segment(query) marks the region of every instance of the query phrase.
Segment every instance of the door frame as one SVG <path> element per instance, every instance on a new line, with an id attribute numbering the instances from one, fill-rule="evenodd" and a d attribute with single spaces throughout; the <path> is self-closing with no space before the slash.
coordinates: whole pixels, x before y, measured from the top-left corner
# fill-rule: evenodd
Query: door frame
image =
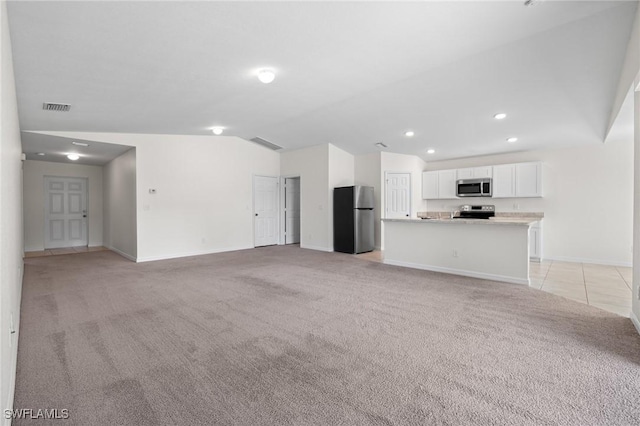
<path id="1" fill-rule="evenodd" d="M 85 176 L 66 176 L 44 175 L 42 183 L 44 192 L 43 193 L 43 213 L 44 219 L 42 224 L 43 248 L 47 251 L 47 223 L 48 217 L 47 210 L 47 205 L 48 201 L 47 196 L 49 191 L 46 183 L 48 178 L 61 179 L 77 179 L 85 181 L 85 191 L 86 215 L 85 220 L 87 243 L 87 247 L 89 246 L 90 236 L 90 228 L 89 224 L 90 216 L 89 182 L 89 178 Z"/>
<path id="2" fill-rule="evenodd" d="M 276 192 L 277 198 L 276 202 L 277 210 L 276 214 L 278 219 L 276 222 L 277 229 L 276 232 L 278 236 L 282 235 L 281 234 L 280 217 L 282 216 L 281 201 L 282 197 L 281 196 L 281 177 L 261 174 L 252 174 L 252 211 L 251 215 L 252 221 L 252 232 L 253 248 L 256 248 L 255 231 L 255 197 L 256 187 L 255 183 L 256 177 L 274 178 L 277 180 L 277 184 L 278 188 Z M 280 245 L 280 236 L 278 238 L 277 245 Z"/>
<path id="3" fill-rule="evenodd" d="M 380 217 L 387 218 L 387 194 L 388 174 L 409 174 L 409 197 L 408 201 L 409 205 L 409 211 L 410 219 L 413 211 L 412 199 L 413 181 L 412 172 L 406 171 L 384 171 L 384 203 L 382 207 L 384 215 Z"/>
<path id="4" fill-rule="evenodd" d="M 280 198 L 278 206 L 279 206 L 279 232 L 278 245 L 286 245 L 285 227 L 285 179 L 297 178 L 300 179 L 300 183 L 302 182 L 301 176 L 298 174 L 292 174 L 290 175 L 284 175 L 280 176 L 279 184 L 279 194 Z M 300 236 L 302 240 L 302 214 L 301 212 L 300 223 Z M 302 188 L 300 184 L 300 200 L 302 205 Z"/>

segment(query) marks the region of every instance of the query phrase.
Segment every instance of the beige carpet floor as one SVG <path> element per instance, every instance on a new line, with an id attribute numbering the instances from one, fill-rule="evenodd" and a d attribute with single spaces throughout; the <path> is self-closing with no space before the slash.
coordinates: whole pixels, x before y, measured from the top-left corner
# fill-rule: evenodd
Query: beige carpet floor
<path id="1" fill-rule="evenodd" d="M 640 425 L 640 338 L 628 319 L 560 297 L 524 287 L 383 265 L 341 254 L 316 252 L 293 247 L 269 247 L 257 249 L 139 264 L 132 263 L 109 251 L 26 259 L 15 408 L 68 408 L 71 419 L 51 422 L 58 425 L 222 425 L 321 424 L 340 425 L 497 424 Z M 49 424 L 41 419 L 13 424 Z"/>

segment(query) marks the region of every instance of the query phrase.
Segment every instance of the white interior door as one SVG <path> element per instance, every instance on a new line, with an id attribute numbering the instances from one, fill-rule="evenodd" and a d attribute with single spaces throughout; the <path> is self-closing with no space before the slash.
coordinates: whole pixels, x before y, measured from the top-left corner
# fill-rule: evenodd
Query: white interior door
<path id="1" fill-rule="evenodd" d="M 88 242 L 87 227 L 87 180 L 83 178 L 45 177 L 45 240 L 45 249 L 80 246 L 87 246 Z"/>
<path id="2" fill-rule="evenodd" d="M 273 245 L 278 244 L 278 177 L 273 177 L 254 176 L 254 243 L 255 247 L 262 246 Z"/>
<path id="3" fill-rule="evenodd" d="M 285 181 L 285 244 L 294 244 L 300 242 L 300 178 L 287 178 Z"/>
<path id="4" fill-rule="evenodd" d="M 409 218 L 411 214 L 410 196 L 411 192 L 411 173 L 386 173 L 386 181 L 385 214 L 385 218 Z"/>

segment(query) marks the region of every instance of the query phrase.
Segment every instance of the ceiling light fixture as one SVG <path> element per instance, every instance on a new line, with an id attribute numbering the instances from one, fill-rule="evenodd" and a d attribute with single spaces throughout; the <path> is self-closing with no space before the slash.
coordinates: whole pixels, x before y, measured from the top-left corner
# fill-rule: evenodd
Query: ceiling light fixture
<path id="1" fill-rule="evenodd" d="M 435 152 L 435 150 L 433 149 L 428 149 L 427 152 L 429 154 L 434 154 Z"/>
<path id="2" fill-rule="evenodd" d="M 405 136 L 408 137 L 413 137 L 415 133 L 413 132 L 415 131 L 409 130 L 405 132 Z"/>
<path id="3" fill-rule="evenodd" d="M 74 141 L 70 142 L 74 145 L 79 146 L 88 147 L 89 145 L 89 144 L 81 142 Z"/>
<path id="4" fill-rule="evenodd" d="M 216 135 L 221 135 L 223 133 L 224 129 L 223 127 L 213 127 L 212 130 L 213 134 Z"/>
<path id="5" fill-rule="evenodd" d="M 507 139 L 507 142 L 512 143 L 516 142 L 519 139 L 516 137 L 511 137 Z"/>
<path id="6" fill-rule="evenodd" d="M 494 118 L 498 120 L 501 120 L 507 117 L 506 113 L 498 113 L 494 115 Z"/>
<path id="7" fill-rule="evenodd" d="M 79 159 L 81 157 L 77 154 L 68 154 L 67 157 L 69 160 L 75 161 Z"/>
<path id="8" fill-rule="evenodd" d="M 258 72 L 258 78 L 262 83 L 267 84 L 268 84 L 274 81 L 275 77 L 275 73 L 273 70 L 269 69 L 260 69 Z"/>
<path id="9" fill-rule="evenodd" d="M 41 152 L 37 153 L 38 156 L 45 156 L 45 153 Z"/>

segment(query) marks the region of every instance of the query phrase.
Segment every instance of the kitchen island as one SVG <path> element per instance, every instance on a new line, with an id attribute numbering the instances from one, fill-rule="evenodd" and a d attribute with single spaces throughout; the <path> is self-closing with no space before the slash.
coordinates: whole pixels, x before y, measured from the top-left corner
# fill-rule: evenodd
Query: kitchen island
<path id="1" fill-rule="evenodd" d="M 381 219 L 384 223 L 384 263 L 401 266 L 519 284 L 529 285 L 529 227 L 540 219 L 530 218 L 496 218 L 486 219 Z"/>

